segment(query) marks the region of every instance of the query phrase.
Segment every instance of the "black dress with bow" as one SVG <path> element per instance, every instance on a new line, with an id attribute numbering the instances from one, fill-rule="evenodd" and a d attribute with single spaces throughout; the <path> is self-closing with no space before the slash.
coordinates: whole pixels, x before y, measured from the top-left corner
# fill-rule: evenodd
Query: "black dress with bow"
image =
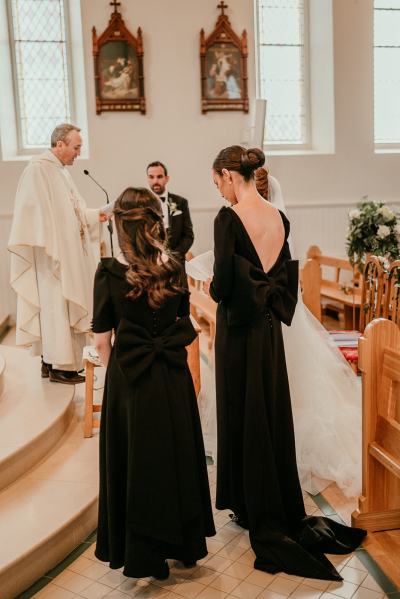
<path id="1" fill-rule="evenodd" d="M 188 368 L 186 347 L 196 336 L 190 320 L 188 293 L 169 298 L 159 310 L 151 310 L 144 295 L 134 301 L 126 297 L 130 287 L 125 279 L 126 267 L 113 258 L 101 260 L 95 278 L 93 331 L 98 333 L 115 330 L 115 339 L 107 370 L 100 427 L 100 473 L 99 516 L 96 555 L 100 560 L 110 562 L 110 568 L 124 568 L 124 575 L 132 577 L 147 577 L 158 571 L 165 559 L 170 558 L 191 563 L 207 555 L 205 537 L 215 535 L 202 436 L 196 399 L 192 379 Z"/>
<path id="2" fill-rule="evenodd" d="M 216 508 L 233 510 L 242 525 L 249 528 L 251 544 L 256 556 L 255 568 L 273 573 L 281 571 L 296 575 L 331 580 L 342 579 L 323 553 L 347 553 L 356 548 L 365 536 L 364 530 L 348 528 L 324 517 L 306 517 L 297 469 L 292 415 L 281 323 L 290 324 L 297 304 L 298 263 L 290 259 L 288 243 L 289 223 L 285 215 L 281 213 L 285 229 L 285 242 L 277 261 L 268 273 L 264 272 L 257 252 L 239 216 L 231 208 L 222 208 L 215 219 L 215 264 L 210 293 L 218 305 L 215 349 L 218 439 L 217 488 Z"/>

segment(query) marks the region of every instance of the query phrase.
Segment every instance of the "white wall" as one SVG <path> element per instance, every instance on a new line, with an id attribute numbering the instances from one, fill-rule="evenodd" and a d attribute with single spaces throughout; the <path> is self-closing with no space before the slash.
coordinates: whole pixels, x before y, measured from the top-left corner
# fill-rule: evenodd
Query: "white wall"
<path id="1" fill-rule="evenodd" d="M 201 27 L 210 32 L 217 18 L 216 0 L 170 0 L 122 1 L 122 13 L 129 28 L 135 31 L 140 24 L 144 35 L 145 88 L 147 99 L 147 114 L 143 116 L 138 113 L 105 113 L 100 116 L 95 114 L 91 28 L 94 24 L 100 33 L 106 27 L 111 9 L 107 0 L 82 0 L 82 9 L 90 147 L 90 160 L 80 160 L 73 168 L 73 175 L 81 191 L 91 206 L 102 205 L 103 198 L 81 171 L 87 167 L 115 197 L 125 186 L 145 184 L 145 165 L 155 159 L 165 161 L 171 172 L 171 190 L 187 197 L 190 202 L 196 233 L 195 252 L 206 249 L 212 244 L 212 220 L 221 202 L 210 178 L 211 164 L 218 150 L 227 145 L 240 142 L 243 128 L 249 125 L 249 117 L 241 113 L 210 113 L 203 116 L 200 111 L 199 34 Z M 398 200 L 400 187 L 398 163 L 400 155 L 374 154 L 373 141 L 373 105 L 372 0 L 333 0 L 334 36 L 336 151 L 334 155 L 272 156 L 268 161 L 272 173 L 280 180 L 291 219 L 297 249 L 302 254 L 311 243 L 318 243 L 327 252 L 343 254 L 347 210 L 366 193 L 372 198 L 394 202 Z M 251 99 L 255 93 L 255 62 L 252 0 L 229 0 L 229 13 L 233 27 L 237 30 L 247 29 L 249 46 L 249 91 Z M 18 179 L 25 162 L 0 162 L 0 216 L 11 214 Z M 5 264 L 5 256 L 0 249 L 1 262 Z"/>
<path id="2" fill-rule="evenodd" d="M 333 0 L 334 18 L 335 125 L 336 147 L 334 155 L 311 156 L 272 157 L 269 161 L 273 174 L 281 181 L 286 203 L 291 207 L 289 211 L 298 248 L 301 253 L 312 243 L 317 243 L 327 252 L 343 253 L 346 222 L 346 211 L 365 194 L 372 199 L 396 203 L 400 200 L 400 154 L 374 154 L 373 140 L 373 0 Z"/>

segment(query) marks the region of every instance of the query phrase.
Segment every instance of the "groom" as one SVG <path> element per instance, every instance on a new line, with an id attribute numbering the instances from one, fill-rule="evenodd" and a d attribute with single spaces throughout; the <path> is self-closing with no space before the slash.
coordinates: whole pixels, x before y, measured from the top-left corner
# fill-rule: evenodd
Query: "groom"
<path id="1" fill-rule="evenodd" d="M 177 253 L 178 256 L 184 263 L 185 255 L 193 244 L 194 237 L 192 224 L 187 199 L 171 193 L 167 189 L 167 184 L 170 178 L 168 175 L 166 166 L 162 163 L 158 161 L 154 161 L 147 166 L 147 175 L 149 187 L 161 200 L 164 224 L 167 234 L 168 245 L 171 250 Z"/>

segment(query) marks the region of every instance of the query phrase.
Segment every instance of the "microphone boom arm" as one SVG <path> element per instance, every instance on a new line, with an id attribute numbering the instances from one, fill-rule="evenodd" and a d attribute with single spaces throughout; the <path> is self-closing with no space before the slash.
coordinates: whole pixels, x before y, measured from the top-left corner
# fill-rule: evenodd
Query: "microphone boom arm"
<path id="1" fill-rule="evenodd" d="M 109 197 L 107 191 L 91 176 L 90 172 L 86 169 L 83 170 L 84 174 L 88 176 L 105 194 L 106 196 L 106 203 L 110 205 Z M 114 258 L 113 241 L 112 237 L 113 233 L 113 226 L 111 218 L 109 218 L 108 221 L 107 228 L 109 232 L 110 238 L 111 253 Z"/>

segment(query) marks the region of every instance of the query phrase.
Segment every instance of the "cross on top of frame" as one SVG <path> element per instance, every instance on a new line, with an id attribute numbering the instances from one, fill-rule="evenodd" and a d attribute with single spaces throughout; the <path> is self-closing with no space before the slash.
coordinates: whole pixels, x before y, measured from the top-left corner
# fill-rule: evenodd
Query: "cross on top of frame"
<path id="1" fill-rule="evenodd" d="M 221 9 L 221 15 L 224 15 L 224 9 L 228 8 L 228 5 L 224 3 L 224 1 L 222 0 L 221 1 L 217 6 L 217 8 Z"/>
<path id="2" fill-rule="evenodd" d="M 114 0 L 110 2 L 110 5 L 114 7 L 114 13 L 117 12 L 117 7 L 121 5 L 121 3 L 116 0 Z"/>

